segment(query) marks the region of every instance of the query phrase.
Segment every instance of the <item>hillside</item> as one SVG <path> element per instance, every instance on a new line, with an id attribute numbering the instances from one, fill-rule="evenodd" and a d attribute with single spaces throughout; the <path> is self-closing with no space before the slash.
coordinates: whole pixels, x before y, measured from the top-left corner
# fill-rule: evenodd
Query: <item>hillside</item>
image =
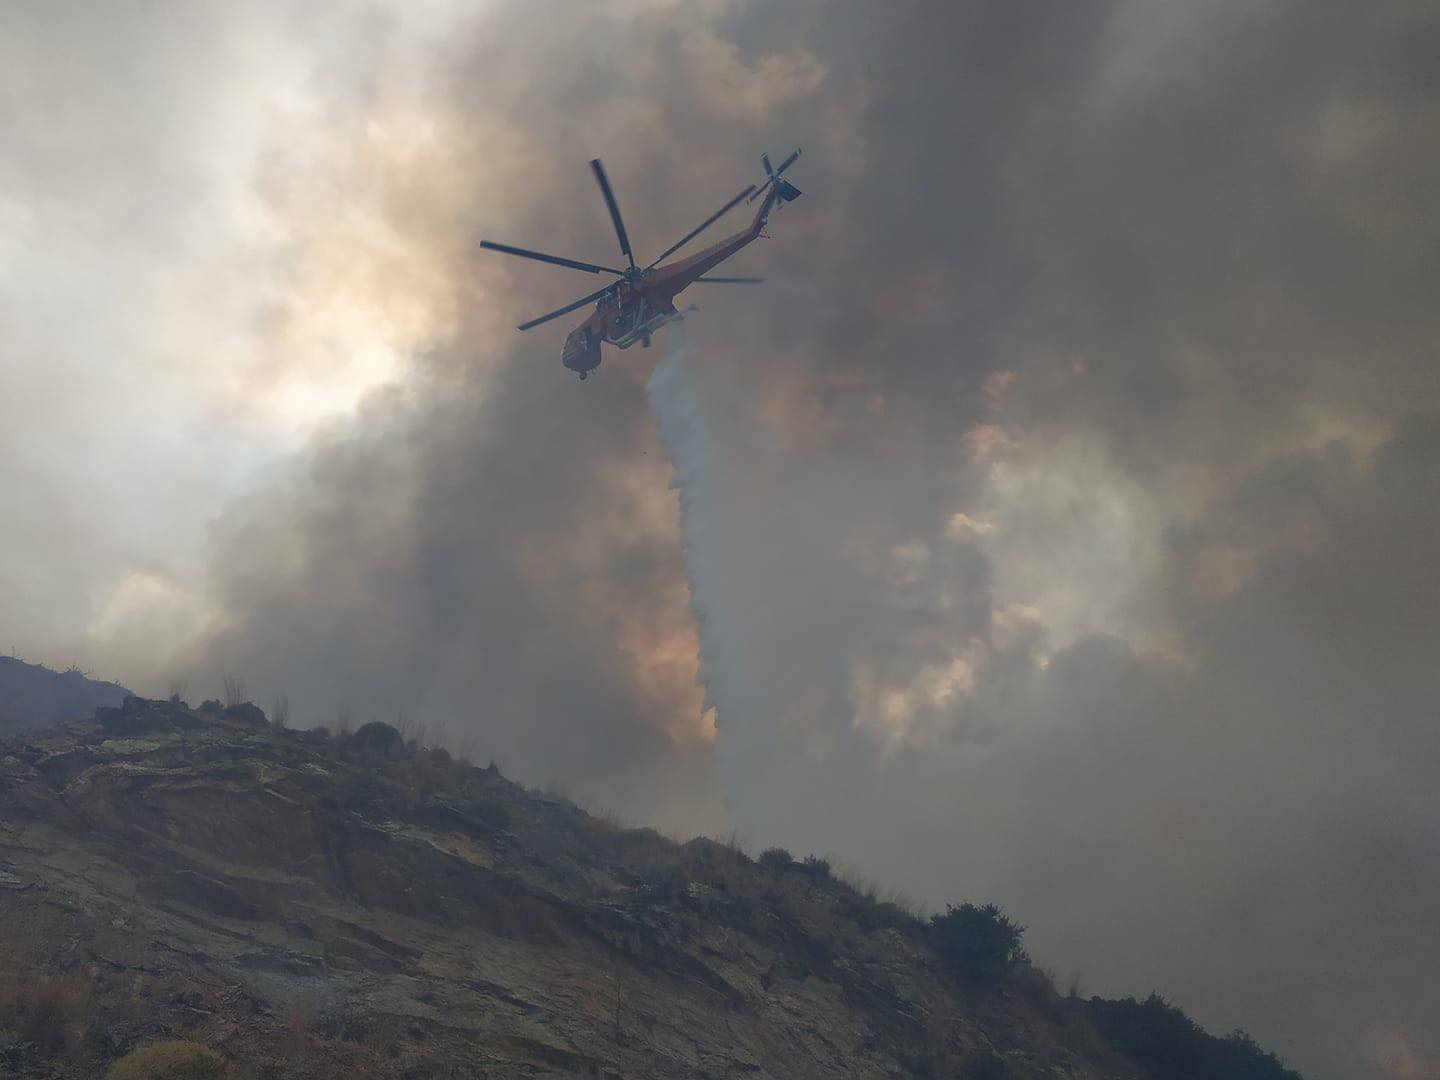
<path id="1" fill-rule="evenodd" d="M 48 724 L 56 721 L 86 717 L 102 706 L 118 706 L 129 691 L 118 684 L 96 681 L 76 669 L 61 672 L 14 658 L 0 656 L 0 730 Z"/>
<path id="2" fill-rule="evenodd" d="M 1014 927 L 989 908 L 926 922 L 838 881 L 823 862 L 769 851 L 759 860 L 708 839 L 679 844 L 648 830 L 630 830 L 438 752 L 406 744 L 394 729 L 373 723 L 350 735 L 280 730 L 252 706 L 203 711 L 131 698 L 88 721 L 60 724 L 42 733 L 0 739 L 0 1074 L 27 1077 L 91 1077 L 146 1043 L 178 1039 L 213 1049 L 216 1075 L 239 1077 L 907 1077 L 1171 1079 L 1208 1076 L 1295 1079 L 1245 1038 L 1212 1039 L 1156 998 L 1144 1003 L 1065 999 L 1024 959 Z"/>

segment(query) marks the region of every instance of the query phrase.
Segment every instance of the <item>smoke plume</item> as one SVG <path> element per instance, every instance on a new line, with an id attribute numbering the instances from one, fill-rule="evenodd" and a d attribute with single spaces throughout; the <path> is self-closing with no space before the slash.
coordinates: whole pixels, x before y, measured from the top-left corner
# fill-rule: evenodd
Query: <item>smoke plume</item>
<path id="1" fill-rule="evenodd" d="M 1433 798 L 1440 635 L 1440 386 L 1435 377 L 1437 14 L 1433 4 L 955 2 L 656 0 L 298 4 L 9 5 L 0 16 L 0 325 L 0 477 L 10 513 L 0 564 L 0 644 L 161 693 L 177 677 L 202 694 L 242 676 L 262 704 L 285 692 L 299 724 L 411 717 L 444 741 L 642 821 L 832 854 L 922 901 L 997 900 L 1025 924 L 1038 961 L 1100 993 L 1164 992 L 1212 1028 L 1243 1025 L 1316 1078 L 1436 1076 L 1440 804 Z M 605 263 L 616 243 L 584 161 L 603 156 L 639 252 L 659 252 L 795 143 L 806 152 L 789 175 L 804 192 L 732 266 L 766 285 L 685 294 L 701 307 L 651 379 L 654 351 L 613 352 L 583 386 L 558 367 L 564 320 L 520 336 L 513 325 L 595 288 L 588 276 L 475 251 L 480 236 Z"/>

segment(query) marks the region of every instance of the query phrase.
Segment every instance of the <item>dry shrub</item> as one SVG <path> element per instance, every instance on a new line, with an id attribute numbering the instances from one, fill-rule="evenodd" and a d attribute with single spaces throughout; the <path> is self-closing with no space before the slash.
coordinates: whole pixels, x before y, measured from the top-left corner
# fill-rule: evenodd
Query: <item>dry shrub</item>
<path id="1" fill-rule="evenodd" d="M 283 1041 L 288 1057 L 299 1060 L 304 1055 L 309 1043 L 309 1034 L 315 1026 L 319 1008 L 319 1002 L 313 993 L 301 996 L 295 1003 L 288 1016 L 288 1030 Z"/>
<path id="2" fill-rule="evenodd" d="M 17 1033 L 19 1043 L 32 1045 L 43 1057 L 65 1056 L 79 1042 L 92 1011 L 93 995 L 88 984 L 77 980 L 58 978 L 42 978 L 33 982 L 14 979 L 0 996 L 0 1004 Z"/>
<path id="3" fill-rule="evenodd" d="M 224 689 L 224 702 L 226 707 L 233 708 L 249 701 L 244 680 L 230 676 L 226 676 L 223 681 Z"/>
<path id="4" fill-rule="evenodd" d="M 471 770 L 455 762 L 447 750 L 440 748 L 412 750 L 402 744 L 397 744 L 396 757 L 378 758 L 375 750 L 362 748 L 357 752 L 354 744 L 361 732 L 357 732 L 341 749 L 342 758 L 377 768 L 398 790 L 412 809 L 437 795 L 452 797 L 447 801 L 461 801 L 473 810 L 479 804 L 465 793 Z M 498 804 L 494 804 L 503 820 L 494 826 L 501 829 L 509 826 L 509 814 Z M 486 813 L 478 813 L 480 817 L 489 822 Z"/>
<path id="5" fill-rule="evenodd" d="M 107 1073 L 108 1080 L 223 1080 L 231 1075 L 227 1060 L 216 1052 L 199 1043 L 188 1041 L 162 1041 L 140 1047 L 115 1062 Z"/>
<path id="6" fill-rule="evenodd" d="M 596 842 L 606 854 L 620 862 L 631 871 L 654 880 L 675 876 L 678 872 L 679 844 L 649 828 L 631 830 L 611 827 L 604 819 L 591 819 L 591 840 Z"/>
<path id="7" fill-rule="evenodd" d="M 1012 967 L 1009 973 L 1009 980 L 1023 998 L 1041 1015 L 1054 1024 L 1065 1026 L 1069 1018 L 1079 1011 L 1066 999 L 1061 997 L 1056 991 L 1052 974 L 1030 963 Z"/>

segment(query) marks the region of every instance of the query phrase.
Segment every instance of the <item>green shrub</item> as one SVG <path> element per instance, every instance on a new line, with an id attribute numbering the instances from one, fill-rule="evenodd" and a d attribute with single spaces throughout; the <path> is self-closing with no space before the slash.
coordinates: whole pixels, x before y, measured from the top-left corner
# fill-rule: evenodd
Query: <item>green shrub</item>
<path id="1" fill-rule="evenodd" d="M 70 979 L 43 977 L 30 983 L 18 978 L 0 994 L 0 1011 L 10 1015 L 0 1020 L 8 1019 L 17 1027 L 21 1044 L 29 1044 L 45 1057 L 64 1056 L 74 1046 L 83 1031 L 85 1021 L 92 1010 L 92 992 L 86 983 Z"/>
<path id="2" fill-rule="evenodd" d="M 791 868 L 795 861 L 788 850 L 780 847 L 772 847 L 761 852 L 758 861 L 760 865 L 773 870 L 785 870 Z"/>
<path id="3" fill-rule="evenodd" d="M 362 725 L 346 740 L 346 748 L 362 760 L 378 760 L 395 759 L 404 755 L 405 747 L 404 738 L 396 728 L 383 722 L 374 721 Z"/>
<path id="4" fill-rule="evenodd" d="M 807 855 L 802 863 L 796 864 L 805 873 L 821 881 L 827 881 L 832 879 L 832 868 L 828 860 L 812 855 Z"/>
<path id="5" fill-rule="evenodd" d="M 247 701 L 232 705 L 227 705 L 220 715 L 224 720 L 256 728 L 266 727 L 270 722 L 261 708 Z"/>
<path id="6" fill-rule="evenodd" d="M 107 1080 L 223 1080 L 230 1075 L 229 1065 L 222 1056 L 199 1043 L 187 1041 L 164 1041 L 149 1044 L 138 1048 L 115 1062 L 108 1071 Z"/>
<path id="7" fill-rule="evenodd" d="M 1224 1077 L 1228 1080 L 1300 1080 L 1299 1074 L 1284 1067 L 1282 1060 L 1259 1047 L 1247 1034 L 1238 1031 L 1223 1039 L 1212 1037 L 1182 1011 L 1155 993 L 1141 1003 L 1132 998 L 1111 1001 L 1096 997 L 1089 1000 L 1087 1012 L 1096 1029 L 1128 1057 L 1154 1075 L 1166 1076 L 1170 1080 L 1208 1080 L 1212 1077 Z"/>
<path id="8" fill-rule="evenodd" d="M 1025 927 L 1012 921 L 994 904 L 977 905 L 965 903 L 957 907 L 948 905 L 945 914 L 932 916 L 930 930 L 935 947 L 950 974 L 965 980 L 986 983 L 998 982 L 1006 976 L 1012 965 L 1029 963 L 1029 958 L 1021 943 Z"/>

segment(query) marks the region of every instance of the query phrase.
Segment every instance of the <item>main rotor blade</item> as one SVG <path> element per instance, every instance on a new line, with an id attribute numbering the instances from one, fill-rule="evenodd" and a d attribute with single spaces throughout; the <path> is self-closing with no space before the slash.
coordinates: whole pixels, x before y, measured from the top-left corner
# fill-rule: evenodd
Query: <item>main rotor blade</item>
<path id="1" fill-rule="evenodd" d="M 775 173 L 767 153 L 762 153 L 762 165 L 768 176 L 773 177 Z"/>
<path id="2" fill-rule="evenodd" d="M 719 283 L 742 284 L 759 283 L 764 281 L 764 278 L 756 277 L 715 277 L 703 276 L 695 279 L 696 282 L 707 283 Z"/>
<path id="3" fill-rule="evenodd" d="M 612 268 L 542 253 L 520 248 L 482 240 L 479 247 L 508 254 L 595 273 L 604 273 L 621 274 L 622 271 Z"/>
<path id="4" fill-rule="evenodd" d="M 684 237 L 665 251 L 650 264 L 645 269 L 652 268 L 683 246 L 716 221 L 754 191 L 754 185 L 750 185 L 730 200 L 722 207 Z"/>
<path id="5" fill-rule="evenodd" d="M 775 175 L 777 176 L 783 173 L 801 154 L 801 150 L 797 148 L 794 152 L 785 159 L 779 167 L 775 169 Z"/>
<path id="6" fill-rule="evenodd" d="M 611 284 L 566 306 L 526 322 L 519 325 L 517 329 L 524 331 L 575 310 L 599 299 L 608 293 L 615 287 Z"/>
<path id="7" fill-rule="evenodd" d="M 605 172 L 599 159 L 594 159 L 590 163 L 607 205 L 620 243 L 620 248 L 629 261 L 630 268 L 634 269 L 635 263 L 622 217 Z"/>

